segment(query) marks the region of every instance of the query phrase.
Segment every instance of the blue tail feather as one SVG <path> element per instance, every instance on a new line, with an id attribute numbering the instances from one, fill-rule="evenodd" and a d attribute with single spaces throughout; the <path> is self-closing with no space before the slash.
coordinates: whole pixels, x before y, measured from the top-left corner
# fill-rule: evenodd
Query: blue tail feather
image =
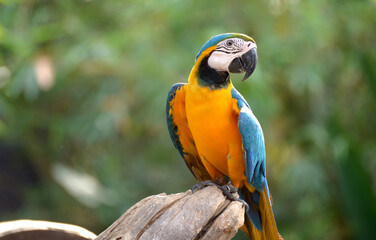
<path id="1" fill-rule="evenodd" d="M 255 227 L 260 231 L 262 231 L 262 226 L 260 214 L 259 209 L 259 200 L 260 194 L 257 190 L 251 194 L 245 186 L 239 193 L 240 198 L 247 202 L 249 206 L 249 208 L 246 214 L 249 218 Z"/>

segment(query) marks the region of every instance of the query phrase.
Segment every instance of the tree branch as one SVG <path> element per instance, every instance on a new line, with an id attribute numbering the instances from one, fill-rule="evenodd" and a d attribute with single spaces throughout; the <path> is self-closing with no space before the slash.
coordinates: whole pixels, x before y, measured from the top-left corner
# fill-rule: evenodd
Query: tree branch
<path id="1" fill-rule="evenodd" d="M 209 239 L 222 240 L 227 240 L 232 238 L 237 232 L 244 222 L 244 208 L 242 203 L 228 200 L 216 186 L 209 186 L 194 192 L 188 191 L 181 193 L 166 195 L 165 193 L 148 197 L 138 202 L 127 211 L 108 228 L 97 237 L 92 233 L 78 226 L 43 221 L 23 220 L 0 223 L 0 240 L 21 239 L 35 239 L 42 240 L 46 239 L 85 240 L 127 240 L 131 239 L 142 240 L 158 239 L 163 240 L 188 239 L 197 240 L 205 240 Z"/>
<path id="2" fill-rule="evenodd" d="M 110 239 L 121 240 L 134 239 L 138 240 L 161 239 L 169 240 L 182 239 L 189 239 L 200 240 L 209 239 L 224 240 L 231 239 L 237 232 L 244 222 L 244 208 L 242 204 L 236 201 L 232 202 L 226 198 L 218 188 L 214 186 L 210 186 L 196 191 L 192 194 L 190 190 L 184 193 L 173 194 L 169 195 L 163 194 L 148 197 L 142 200 L 133 206 L 108 228 L 98 236 L 95 240 L 106 240 Z"/>

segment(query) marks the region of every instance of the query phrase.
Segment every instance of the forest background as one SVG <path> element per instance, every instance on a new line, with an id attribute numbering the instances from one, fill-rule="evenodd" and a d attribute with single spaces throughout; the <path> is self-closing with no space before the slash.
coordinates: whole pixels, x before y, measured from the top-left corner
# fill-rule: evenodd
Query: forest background
<path id="1" fill-rule="evenodd" d="M 267 156 L 267 176 L 274 202 L 274 211 L 280 232 L 287 239 L 373 239 L 376 235 L 376 33 L 376 0 L 343 1 L 266 0 L 262 1 L 136 0 L 119 1 L 45 0 L 0 0 L 0 221 L 28 218 L 77 224 L 99 234 L 132 205 L 147 196 L 163 192 L 174 193 L 187 190 L 196 182 L 171 142 L 167 130 L 165 116 L 165 103 L 169 87 L 176 82 L 186 82 L 197 52 L 210 37 L 225 32 L 240 32 L 251 36 L 257 41 L 259 60 L 255 73 L 245 82 L 241 82 L 241 75 L 232 75 L 233 83 L 248 101 L 264 130 Z M 235 239 L 245 239 L 244 233 L 239 233 Z"/>

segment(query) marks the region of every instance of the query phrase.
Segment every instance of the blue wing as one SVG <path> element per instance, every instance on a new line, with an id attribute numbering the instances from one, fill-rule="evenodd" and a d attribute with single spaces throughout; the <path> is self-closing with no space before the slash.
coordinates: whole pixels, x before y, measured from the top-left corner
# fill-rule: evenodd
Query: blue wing
<path id="1" fill-rule="evenodd" d="M 237 105 L 240 111 L 238 122 L 238 126 L 242 139 L 244 154 L 246 171 L 245 175 L 249 184 L 254 187 L 261 193 L 265 184 L 267 189 L 266 181 L 265 158 L 265 149 L 264 138 L 261 126 L 248 104 L 240 93 L 234 88 L 232 90 L 232 97 L 237 100 Z"/>
<path id="2" fill-rule="evenodd" d="M 256 190 L 251 191 L 250 189 L 246 188 L 242 190 L 240 196 L 251 206 L 248 211 L 247 214 L 256 228 L 261 231 L 262 229 L 262 222 L 261 219 L 265 218 L 261 216 L 262 209 L 260 209 L 260 201 L 265 201 L 266 197 L 270 205 L 270 197 L 266 179 L 265 158 L 266 158 L 265 151 L 264 137 L 260 124 L 246 101 L 240 93 L 234 88 L 232 90 L 232 97 L 237 100 L 237 106 L 239 110 L 238 127 L 241 135 L 243 147 L 245 164 L 246 170 L 245 174 L 249 185 L 253 186 Z M 265 191 L 263 191 L 265 186 Z"/>

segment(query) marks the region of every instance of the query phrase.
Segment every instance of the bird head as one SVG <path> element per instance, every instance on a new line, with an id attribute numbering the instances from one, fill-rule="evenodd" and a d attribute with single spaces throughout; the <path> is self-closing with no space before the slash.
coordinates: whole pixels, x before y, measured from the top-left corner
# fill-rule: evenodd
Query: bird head
<path id="1" fill-rule="evenodd" d="M 246 35 L 237 33 L 225 33 L 213 37 L 203 45 L 203 46 L 196 57 L 196 62 L 204 57 L 208 56 L 207 62 L 209 67 L 219 72 L 236 73 L 241 73 L 245 72 L 243 80 L 247 79 L 252 74 L 255 69 L 257 61 L 257 47 L 255 41 L 250 37 Z"/>

